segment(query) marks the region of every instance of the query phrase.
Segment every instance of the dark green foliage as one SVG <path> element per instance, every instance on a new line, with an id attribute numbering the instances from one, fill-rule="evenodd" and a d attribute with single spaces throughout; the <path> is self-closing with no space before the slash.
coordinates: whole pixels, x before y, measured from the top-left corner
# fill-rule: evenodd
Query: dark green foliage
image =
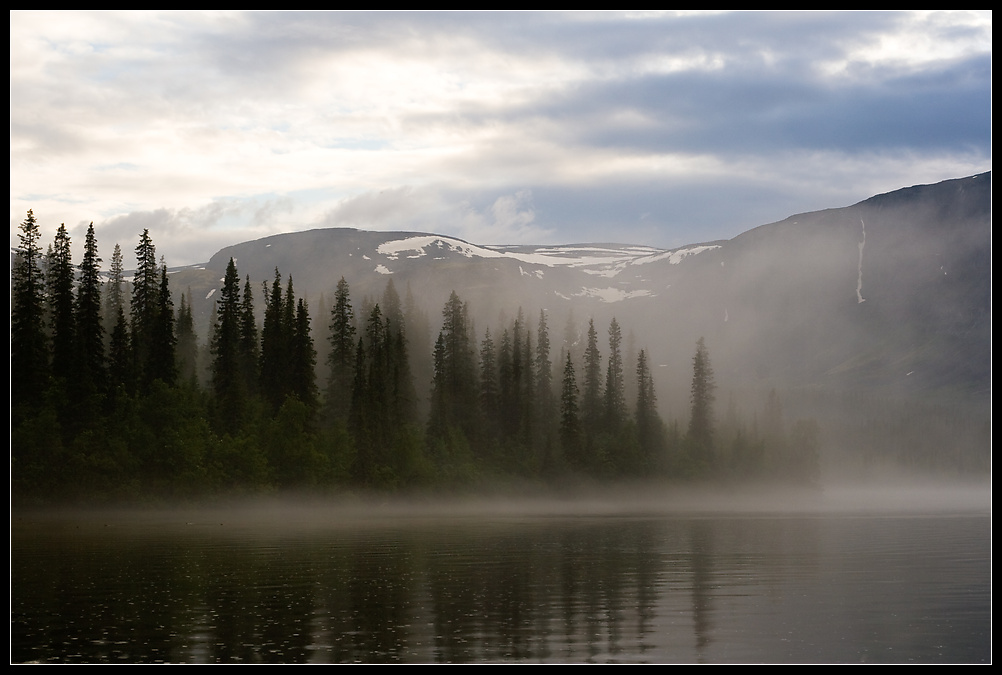
<path id="1" fill-rule="evenodd" d="M 133 361 L 131 351 L 131 338 L 128 324 L 123 307 L 119 306 L 117 310 L 116 319 L 112 329 L 109 343 L 108 364 L 108 382 L 109 392 L 117 396 L 128 391 L 133 381 Z"/>
<path id="2" fill-rule="evenodd" d="M 150 365 L 152 345 L 157 328 L 157 313 L 160 306 L 160 282 L 155 249 L 148 230 L 144 230 L 136 249 L 137 267 L 134 277 L 132 296 L 130 307 L 130 338 L 133 361 L 132 375 L 141 380 L 144 384 L 150 381 L 151 369 Z"/>
<path id="3" fill-rule="evenodd" d="M 76 314 L 77 376 L 84 396 L 93 396 L 103 388 L 105 364 L 105 339 L 102 315 L 100 262 L 93 222 L 88 228 L 85 241 L 84 254 L 80 267 L 80 277 L 77 291 Z"/>
<path id="4" fill-rule="evenodd" d="M 118 316 L 119 310 L 126 311 L 124 288 L 124 264 L 120 245 L 116 243 L 113 252 L 108 274 L 108 280 L 105 286 L 104 321 L 106 333 L 110 336 Z"/>
<path id="5" fill-rule="evenodd" d="M 295 397 L 305 405 L 310 414 L 310 423 L 313 424 L 318 402 L 318 390 L 316 384 L 316 353 L 310 331 L 310 317 L 305 301 L 300 298 L 296 303 L 296 311 L 291 333 L 291 362 L 290 382 L 291 395 Z M 289 298 L 290 304 L 293 299 Z"/>
<path id="6" fill-rule="evenodd" d="M 189 288 L 188 294 L 181 294 L 181 303 L 178 310 L 176 324 L 177 346 L 177 363 L 179 382 L 196 385 L 198 380 L 198 340 L 195 331 L 192 309 L 191 292 Z"/>
<path id="7" fill-rule="evenodd" d="M 87 232 L 76 297 L 74 319 L 74 357 L 72 367 L 72 377 L 68 383 L 69 405 L 67 420 L 68 431 L 75 434 L 95 424 L 107 386 L 105 363 L 105 341 L 102 312 L 100 271 L 96 237 L 92 222 Z"/>
<path id="8" fill-rule="evenodd" d="M 36 410 L 41 405 L 49 374 L 48 343 L 45 328 L 45 299 L 44 277 L 41 269 L 42 253 L 40 246 L 40 233 L 33 212 L 29 210 L 26 218 L 19 227 L 19 246 L 16 250 L 12 276 L 11 321 L 11 406 L 12 422 L 16 423 Z"/>
<path id="9" fill-rule="evenodd" d="M 241 366 L 241 316 L 239 276 L 234 260 L 230 258 L 224 277 L 219 299 L 216 304 L 216 321 L 212 335 L 210 349 L 212 354 L 211 381 L 215 402 L 215 427 L 224 432 L 235 433 L 243 426 L 248 395 Z"/>
<path id="10" fill-rule="evenodd" d="M 259 334 L 253 300 L 253 289 L 248 275 L 245 281 L 240 310 L 240 333 L 238 354 L 239 358 L 239 372 L 245 390 L 249 396 L 256 396 L 258 392 L 259 374 L 258 370 L 260 354 Z"/>
<path id="11" fill-rule="evenodd" d="M 443 310 L 443 324 L 435 350 L 435 368 L 429 425 L 429 433 L 432 439 L 448 435 L 450 429 L 458 429 L 467 439 L 475 437 L 477 418 L 477 378 L 473 351 L 469 331 L 467 309 L 453 291 Z"/>
<path id="12" fill-rule="evenodd" d="M 647 359 L 646 351 L 642 348 L 638 354 L 636 371 L 637 377 L 636 430 L 641 456 L 642 466 L 647 469 L 663 468 L 665 464 L 665 432 L 664 425 L 657 410 L 657 401 L 653 379 Z"/>
<path id="13" fill-rule="evenodd" d="M 162 500 L 211 494 L 250 494 L 278 489 L 335 490 L 358 487 L 393 490 L 425 485 L 478 486 L 491 479 L 559 480 L 567 472 L 588 479 L 782 476 L 785 481 L 817 482 L 821 429 L 814 420 L 801 420 L 785 431 L 777 395 L 771 394 L 759 428 L 746 426 L 733 411 L 719 427 L 713 423 L 714 379 L 702 339 L 693 358 L 692 409 L 684 443 L 676 421 L 666 426 L 659 414 L 647 349 L 637 354 L 635 417 L 628 412 L 620 327 L 614 318 L 609 325 L 609 359 L 603 372 L 594 322 L 590 320 L 584 354 L 561 353 L 562 380 L 556 397 L 546 314 L 541 310 L 535 332 L 526 325 L 521 309 L 494 334 L 487 329 L 477 351 L 468 309 L 455 292 L 445 304 L 433 354 L 410 291 L 405 312 L 391 280 L 379 303 L 363 300 L 365 326 L 357 326 L 346 280 L 339 281 L 330 314 L 323 424 L 319 424 L 314 331 L 305 300 L 295 298 L 291 276 L 284 285 L 279 269 L 266 291 L 263 326 L 258 330 L 250 278 L 241 286 L 235 260 L 229 261 L 214 309 L 208 346 L 212 356 L 207 390 L 201 390 L 196 376 L 197 346 L 190 290 L 175 315 L 166 264 L 158 265 L 148 231 L 141 236 L 131 304 L 121 295 L 122 267 L 118 246 L 103 308 L 94 226 L 89 227 L 78 279 L 74 279 L 66 230 L 61 227 L 46 262 L 38 247 L 38 227 L 29 211 L 13 264 L 11 325 L 12 495 L 19 500 Z M 411 330 L 422 339 L 417 362 L 434 363 L 425 428 L 419 424 L 419 396 L 410 364 Z M 575 363 L 583 370 L 583 388 L 579 391 Z M 49 354 L 61 375 L 51 377 Z"/>
<path id="14" fill-rule="evenodd" d="M 573 467 L 580 469 L 585 468 L 586 462 L 583 453 L 583 443 L 578 401 L 579 392 L 572 359 L 568 353 L 564 367 L 561 394 L 560 433 L 561 445 L 565 460 Z"/>
<path id="15" fill-rule="evenodd" d="M 481 344 L 480 355 L 480 412 L 483 422 L 481 442 L 487 444 L 497 439 L 500 431 L 499 408 L 500 393 L 499 388 L 497 351 L 489 329 L 485 330 L 485 337 Z"/>
<path id="16" fill-rule="evenodd" d="M 407 425 L 416 423 L 417 397 L 411 370 L 404 314 L 392 280 L 387 283 L 382 302 L 386 326 L 387 354 L 387 374 L 389 383 L 391 415 L 395 424 Z"/>
<path id="17" fill-rule="evenodd" d="M 587 333 L 587 343 L 584 355 L 584 371 L 581 410 L 584 431 L 591 436 L 600 430 L 603 417 L 601 374 L 601 355 L 598 348 L 597 335 L 594 325 L 594 320 L 590 318 Z"/>
<path id="18" fill-rule="evenodd" d="M 625 421 L 626 417 L 623 359 L 621 349 L 622 336 L 620 326 L 614 317 L 609 326 L 609 355 L 604 396 L 604 401 L 606 429 L 615 433 Z"/>
<path id="19" fill-rule="evenodd" d="M 693 374 L 690 392 L 691 412 L 686 440 L 690 456 L 698 471 L 706 471 L 714 462 L 714 434 L 713 405 L 715 398 L 715 381 L 704 339 L 697 340 L 696 352 L 693 358 Z"/>
<path id="20" fill-rule="evenodd" d="M 177 379 L 175 317 L 166 264 L 161 266 L 160 279 L 149 356 L 145 377 L 147 384 L 157 380 L 161 381 L 168 385 L 174 385 Z"/>
<path id="21" fill-rule="evenodd" d="M 267 297 L 261 336 L 260 373 L 260 388 L 263 396 L 270 405 L 273 412 L 277 412 L 288 392 L 287 377 L 289 370 L 290 338 L 291 326 L 286 323 L 280 272 L 276 269 L 270 293 Z"/>
<path id="22" fill-rule="evenodd" d="M 342 276 L 338 283 L 330 319 L 330 350 L 328 358 L 329 373 L 326 394 L 326 417 L 333 423 L 346 421 L 351 407 L 351 397 L 356 351 L 355 335 L 356 331 L 354 314 L 350 298 L 349 285 Z"/>
<path id="23" fill-rule="evenodd" d="M 545 312 L 540 310 L 537 334 L 535 361 L 535 373 L 536 393 L 535 398 L 542 432 L 546 434 L 553 425 L 553 413 L 552 364 L 550 358 L 550 340 Z"/>
<path id="24" fill-rule="evenodd" d="M 71 253 L 71 242 L 64 224 L 60 224 L 48 257 L 47 272 L 47 281 L 52 355 L 51 362 L 52 375 L 59 380 L 67 381 L 74 376 L 74 364 L 77 356 L 74 285 L 75 277 Z"/>

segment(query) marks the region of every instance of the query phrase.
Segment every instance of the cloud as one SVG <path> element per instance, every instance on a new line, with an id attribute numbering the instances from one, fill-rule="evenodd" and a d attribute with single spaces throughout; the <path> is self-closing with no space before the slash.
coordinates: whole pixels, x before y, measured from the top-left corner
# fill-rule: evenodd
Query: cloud
<path id="1" fill-rule="evenodd" d="M 478 243 L 529 243 L 543 241 L 553 234 L 536 225 L 531 191 L 523 190 L 498 196 L 488 205 L 481 207 L 458 198 L 448 192 L 429 188 L 418 189 L 407 186 L 347 198 L 324 214 L 318 225 L 322 227 L 351 227 L 370 230 L 438 233 L 447 232 L 462 239 Z"/>
<path id="2" fill-rule="evenodd" d="M 13 12 L 11 17 L 10 84 L 11 242 L 27 209 L 33 209 L 44 230 L 59 223 L 104 222 L 110 230 L 156 222 L 158 247 L 179 262 L 197 262 L 202 248 L 290 230 L 328 225 L 428 231 L 496 242 L 542 237 L 549 243 L 616 237 L 657 245 L 716 239 L 798 210 L 839 206 L 887 189 L 989 171 L 991 159 L 991 12 L 468 12 Z"/>

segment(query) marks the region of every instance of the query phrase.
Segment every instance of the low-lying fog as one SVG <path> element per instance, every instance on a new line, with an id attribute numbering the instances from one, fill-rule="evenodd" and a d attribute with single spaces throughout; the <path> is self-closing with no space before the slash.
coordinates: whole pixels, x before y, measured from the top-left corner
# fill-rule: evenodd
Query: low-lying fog
<path id="1" fill-rule="evenodd" d="M 200 505 L 190 504 L 154 507 L 59 510 L 13 515 L 15 521 L 35 516 L 105 523 L 140 520 L 153 524 L 276 526 L 285 529 L 362 525 L 393 525 L 416 519 L 517 519 L 595 517 L 697 517 L 702 516 L 751 517 L 846 516 L 991 514 L 991 484 L 983 482 L 927 482 L 829 485 L 822 488 L 795 488 L 771 485 L 686 486 L 629 484 L 616 487 L 569 488 L 560 490 L 523 490 L 519 495 L 484 494 L 447 497 L 427 494 L 408 497 L 359 493 L 337 498 L 302 495 L 271 496 Z"/>

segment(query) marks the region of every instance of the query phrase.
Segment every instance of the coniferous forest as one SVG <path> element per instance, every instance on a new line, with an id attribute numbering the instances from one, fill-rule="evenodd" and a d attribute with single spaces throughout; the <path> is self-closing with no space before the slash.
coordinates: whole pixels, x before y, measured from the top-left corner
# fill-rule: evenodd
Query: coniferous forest
<path id="1" fill-rule="evenodd" d="M 415 349 L 418 318 L 390 280 L 380 298 L 353 299 L 349 280 L 341 278 L 326 316 L 313 316 L 290 276 L 277 269 L 270 284 L 253 285 L 231 258 L 216 301 L 209 335 L 196 335 L 189 293 L 171 287 L 165 260 L 158 258 L 150 232 L 139 235 L 131 281 L 121 247 L 116 243 L 105 273 L 93 225 L 87 231 L 82 260 L 74 262 L 67 230 L 61 224 L 46 251 L 35 215 L 30 210 L 21 225 L 12 263 L 11 329 L 11 484 L 15 504 L 145 502 L 300 491 L 329 495 L 359 491 L 476 490 L 485 486 L 652 479 L 668 481 L 767 478 L 814 485 L 819 477 L 819 428 L 814 420 L 799 420 L 786 430 L 775 391 L 752 423 L 715 411 L 716 387 L 709 350 L 701 338 L 692 348 L 691 408 L 685 422 L 661 417 L 648 351 L 641 347 L 629 364 L 623 346 L 624 329 L 614 318 L 606 328 L 589 320 L 581 353 L 552 349 L 548 314 L 527 317 L 519 307 L 503 325 L 475 327 L 464 299 L 454 291 L 429 331 L 434 337 L 427 349 Z"/>

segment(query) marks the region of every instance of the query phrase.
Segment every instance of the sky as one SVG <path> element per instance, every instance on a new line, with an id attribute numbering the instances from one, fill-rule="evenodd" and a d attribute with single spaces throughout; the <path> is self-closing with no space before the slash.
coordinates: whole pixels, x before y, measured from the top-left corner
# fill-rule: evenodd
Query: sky
<path id="1" fill-rule="evenodd" d="M 92 221 L 103 260 L 120 243 L 127 267 L 142 230 L 148 228 L 158 253 L 172 266 L 204 262 L 224 246 L 283 232 L 332 227 L 437 233 L 485 244 L 630 243 L 668 248 L 723 239 L 797 213 L 851 205 L 881 192 L 991 171 L 991 11 L 631 12 L 108 12 L 10 11 L 10 245 L 31 208 L 48 243 L 64 222 L 77 249 Z"/>

